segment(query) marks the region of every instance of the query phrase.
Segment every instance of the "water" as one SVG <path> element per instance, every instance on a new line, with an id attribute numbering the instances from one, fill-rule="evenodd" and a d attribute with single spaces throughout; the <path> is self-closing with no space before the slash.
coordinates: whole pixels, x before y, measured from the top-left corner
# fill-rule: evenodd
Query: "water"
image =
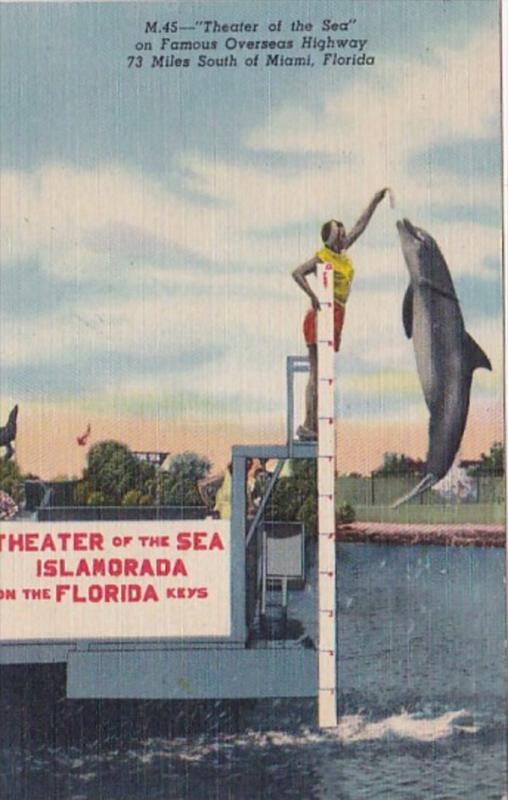
<path id="1" fill-rule="evenodd" d="M 177 800 L 284 798 L 355 800 L 500 800 L 506 790 L 506 690 L 504 676 L 504 549 L 452 548 L 422 546 L 340 545 L 339 550 L 339 726 L 335 731 L 319 732 L 313 726 L 315 709 L 313 701 L 266 701 L 245 706 L 235 721 L 226 707 L 203 704 L 199 721 L 180 705 L 164 703 L 71 702 L 60 699 L 64 674 L 46 671 L 32 679 L 44 692 L 35 706 L 27 675 L 3 681 L 0 709 L 2 713 L 0 791 L 4 800 Z"/>

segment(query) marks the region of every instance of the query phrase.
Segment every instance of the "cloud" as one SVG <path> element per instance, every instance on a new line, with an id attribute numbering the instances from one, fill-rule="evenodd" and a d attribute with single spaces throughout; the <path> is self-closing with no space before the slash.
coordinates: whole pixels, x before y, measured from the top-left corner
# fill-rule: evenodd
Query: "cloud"
<path id="1" fill-rule="evenodd" d="M 147 253 L 153 256 L 172 251 L 172 246 L 184 246 L 189 256 L 201 254 L 192 247 L 193 238 L 189 235 L 185 243 L 177 231 L 189 232 L 191 213 L 188 206 L 181 203 L 171 190 L 163 189 L 158 184 L 123 166 L 98 163 L 95 170 L 77 169 L 67 164 L 42 166 L 35 172 L 17 170 L 3 171 L 0 182 L 3 236 L 0 253 L 3 267 L 35 258 L 47 271 L 63 277 L 98 277 L 114 265 Z"/>
<path id="2" fill-rule="evenodd" d="M 420 384 L 415 370 L 402 370 L 393 369 L 391 370 L 381 370 L 364 375 L 346 375 L 341 381 L 341 391 L 380 395 L 383 394 L 396 394 L 407 397 L 421 394 Z"/>
<path id="3" fill-rule="evenodd" d="M 441 42 L 422 59 L 398 59 L 396 53 L 392 53 L 389 64 L 384 63 L 382 72 L 374 71 L 352 81 L 339 93 L 326 95 L 321 113 L 305 112 L 305 109 L 285 106 L 271 116 L 269 125 L 263 125 L 254 130 L 246 142 L 251 148 L 287 152 L 306 152 L 349 155 L 355 165 L 366 159 L 397 164 L 405 154 L 422 150 L 431 142 L 450 143 L 450 139 L 479 138 L 498 134 L 499 94 L 499 55 L 488 30 L 477 32 L 461 48 L 453 49 Z M 362 153 L 361 146 L 368 136 L 369 149 Z"/>
<path id="4" fill-rule="evenodd" d="M 289 303 L 285 322 L 281 325 L 281 300 L 275 290 L 276 280 L 267 280 L 268 288 L 254 285 L 254 292 L 266 289 L 262 299 L 256 302 L 237 277 L 231 285 L 225 280 L 217 281 L 210 292 L 192 293 L 197 278 L 182 271 L 178 278 L 183 293 L 175 296 L 171 289 L 143 299 L 120 299 L 112 294 L 93 304 L 77 304 L 71 309 L 60 308 L 44 316 L 26 319 L 0 319 L 0 381 L 3 393 L 19 399 L 75 397 L 78 402 L 89 403 L 93 397 L 96 407 L 124 411 L 154 408 L 161 416 L 202 412 L 236 418 L 253 412 L 282 414 L 285 404 L 285 357 L 288 352 L 301 350 L 301 315 L 298 302 Z M 290 286 L 291 278 L 287 272 L 283 279 Z M 302 293 L 302 314 L 306 304 Z"/>
<path id="5" fill-rule="evenodd" d="M 373 189 L 385 185 L 394 186 L 400 208 L 410 214 L 432 209 L 435 204 L 500 206 L 500 183 L 496 175 L 469 174 L 466 159 L 459 174 L 455 163 L 448 168 L 436 146 L 442 142 L 453 148 L 453 141 L 499 139 L 499 73 L 498 54 L 489 32 L 477 34 L 461 48 L 454 50 L 441 45 L 439 50 L 430 51 L 426 59 L 399 60 L 395 54 L 382 71 L 367 73 L 324 97 L 321 109 L 308 111 L 299 104 L 288 102 L 277 109 L 246 138 L 246 146 L 269 154 L 313 155 L 314 159 L 297 173 L 277 172 L 268 176 L 254 167 L 189 158 L 193 171 L 202 173 L 201 181 L 207 192 L 217 198 L 233 200 L 238 218 L 256 217 L 258 226 L 324 218 L 332 214 L 359 212 Z M 420 160 L 417 169 L 412 163 L 418 154 Z M 328 163 L 334 155 L 337 163 Z"/>
<path id="6" fill-rule="evenodd" d="M 203 184 L 210 180 L 215 206 L 190 200 L 177 194 L 180 187 L 175 183 L 165 187 L 141 174 L 119 165 L 98 164 L 94 170 L 76 169 L 68 165 L 44 165 L 34 172 L 18 170 L 3 171 L 0 176 L 0 198 L 3 236 L 0 245 L 0 262 L 3 270 L 34 261 L 47 273 L 61 279 L 107 281 L 123 279 L 132 268 L 139 270 L 142 263 L 147 267 L 170 268 L 180 263 L 194 269 L 205 269 L 215 266 L 218 271 L 254 266 L 261 269 L 283 259 L 291 266 L 305 254 L 296 237 L 287 237 L 286 241 L 260 238 L 254 235 L 260 226 L 272 225 L 275 220 L 287 223 L 289 208 L 284 204 L 290 196 L 301 196 L 301 176 L 273 178 L 252 168 L 196 160 Z M 295 201 L 289 218 L 298 222 L 311 212 L 313 205 L 311 197 L 302 205 Z"/>
<path id="7" fill-rule="evenodd" d="M 365 73 L 323 97 L 321 110 L 308 111 L 293 102 L 271 109 L 269 117 L 247 134 L 239 149 L 242 154 L 263 152 L 265 164 L 216 157 L 215 153 L 180 151 L 178 166 L 164 179 L 156 180 L 121 164 L 98 163 L 94 169 L 78 169 L 67 164 L 46 164 L 34 172 L 3 171 L 0 182 L 3 233 L 0 254 L 3 267 L 36 259 L 46 272 L 77 280 L 121 279 L 129 269 L 143 264 L 161 269 L 182 265 L 226 271 L 242 268 L 266 269 L 283 260 L 289 266 L 308 257 L 310 240 L 294 230 L 318 229 L 322 220 L 339 214 L 350 227 L 376 188 L 392 184 L 401 213 L 416 217 L 423 226 L 444 207 L 500 207 L 500 180 L 465 158 L 459 171 L 457 161 L 443 156 L 443 150 L 463 152 L 468 143 L 498 141 L 499 91 L 497 52 L 489 32 L 477 32 L 463 47 L 429 50 L 425 59 L 398 60 L 396 55 L 379 70 Z M 492 259 L 499 256 L 499 238 L 489 224 L 463 224 L 463 212 L 457 212 L 457 220 L 432 229 L 460 271 L 468 273 L 479 268 L 471 263 L 475 252 Z M 378 226 L 379 250 L 396 247 L 391 214 L 380 211 L 384 234 Z M 281 153 L 297 158 L 297 169 L 278 168 Z M 274 227 L 287 232 L 273 238 Z M 394 258 L 385 256 L 386 270 Z M 376 222 L 368 234 L 372 242 Z M 383 264 L 382 256 L 376 255 L 376 263 Z"/>
<path id="8" fill-rule="evenodd" d="M 411 343 L 405 339 L 401 324 L 401 303 L 408 279 L 394 225 L 397 214 L 410 216 L 438 240 L 454 277 L 476 282 L 480 299 L 482 285 L 499 279 L 493 266 L 500 264 L 500 233 L 487 221 L 464 220 L 464 207 L 499 208 L 499 182 L 486 170 L 479 176 L 466 159 L 461 173 L 455 161 L 449 170 L 438 144 L 498 138 L 498 67 L 496 50 L 487 34 L 477 33 L 464 48 L 431 50 L 426 60 L 396 61 L 396 56 L 380 71 L 367 73 L 323 98 L 321 111 L 309 113 L 297 103 L 282 104 L 237 144 L 244 156 L 264 154 L 265 162 L 217 158 L 211 153 L 181 151 L 177 167 L 166 180 L 156 180 L 122 164 L 97 163 L 94 169 L 80 169 L 68 164 L 44 164 L 34 171 L 12 170 L 0 174 L 2 219 L 1 270 L 43 284 L 45 274 L 55 296 L 64 284 L 68 303 L 35 304 L 12 314 L 8 296 L 0 297 L 4 312 L 0 318 L 0 379 L 26 393 L 60 391 L 65 382 L 81 392 L 87 373 L 97 400 L 131 409 L 150 406 L 162 413 L 187 413 L 191 407 L 235 415 L 257 407 L 261 414 L 282 413 L 285 401 L 284 357 L 291 352 L 303 352 L 301 321 L 308 301 L 291 280 L 289 271 L 315 252 L 322 220 L 339 215 L 350 228 L 376 188 L 388 184 L 395 188 L 398 207 L 394 213 L 385 202 L 352 252 L 356 273 L 338 365 L 341 388 L 355 414 L 389 414 L 397 395 L 409 406 L 418 389 Z M 499 397 L 502 371 L 500 315 L 477 315 L 470 329 L 497 365 L 495 375 L 474 378 L 481 396 Z M 206 343 L 207 359 L 198 357 Z M 294 153 L 296 168 L 287 168 Z"/>

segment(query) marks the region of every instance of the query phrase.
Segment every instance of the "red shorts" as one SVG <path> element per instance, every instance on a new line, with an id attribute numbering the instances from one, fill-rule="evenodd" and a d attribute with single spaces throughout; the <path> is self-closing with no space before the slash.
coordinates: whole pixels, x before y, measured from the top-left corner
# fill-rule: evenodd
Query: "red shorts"
<path id="1" fill-rule="evenodd" d="M 309 309 L 304 319 L 303 326 L 303 330 L 305 341 L 307 345 L 316 345 L 316 313 L 313 309 Z M 334 350 L 338 353 L 340 346 L 341 334 L 344 322 L 345 314 L 345 307 L 338 303 L 334 303 Z"/>

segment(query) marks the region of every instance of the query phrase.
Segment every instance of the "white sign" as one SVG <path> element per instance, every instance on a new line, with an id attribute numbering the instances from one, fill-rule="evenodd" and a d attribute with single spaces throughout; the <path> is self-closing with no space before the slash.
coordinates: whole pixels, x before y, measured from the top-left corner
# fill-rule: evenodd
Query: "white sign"
<path id="1" fill-rule="evenodd" d="M 84 639 L 228 636 L 230 631 L 230 521 L 200 520 L 79 523 L 0 522 L 0 640 Z"/>

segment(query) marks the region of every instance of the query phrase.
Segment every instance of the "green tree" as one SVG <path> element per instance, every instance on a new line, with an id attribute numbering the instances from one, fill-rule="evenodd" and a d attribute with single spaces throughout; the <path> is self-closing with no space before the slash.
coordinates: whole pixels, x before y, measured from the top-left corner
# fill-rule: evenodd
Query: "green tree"
<path id="1" fill-rule="evenodd" d="M 17 504 L 23 499 L 23 477 L 15 461 L 11 460 L 7 461 L 3 457 L 0 461 L 0 489 L 10 495 Z"/>
<path id="2" fill-rule="evenodd" d="M 122 499 L 122 506 L 135 506 L 139 505 L 142 496 L 141 492 L 137 489 L 132 489 L 127 492 Z"/>
<path id="3" fill-rule="evenodd" d="M 375 475 L 410 475 L 419 474 L 422 470 L 424 465 L 422 461 L 413 459 L 406 455 L 393 452 L 385 452 L 383 459 L 383 464 L 372 473 Z"/>
<path id="4" fill-rule="evenodd" d="M 115 441 L 105 441 L 94 444 L 89 450 L 87 458 L 87 467 L 84 474 L 85 479 L 89 485 L 91 493 L 101 493 L 108 504 L 119 505 L 123 497 L 129 490 L 138 488 L 141 472 L 139 462 L 127 446 Z"/>
<path id="5" fill-rule="evenodd" d="M 290 464 L 290 477 L 279 478 L 268 502 L 265 512 L 265 519 L 276 521 L 300 521 L 304 523 L 307 535 L 315 535 L 317 528 L 317 467 L 315 459 L 293 459 Z"/>
<path id="6" fill-rule="evenodd" d="M 84 480 L 80 480 L 76 485 L 74 492 L 74 505 L 79 506 L 87 505 L 89 497 L 91 490 L 88 481 Z"/>
<path id="7" fill-rule="evenodd" d="M 171 458 L 167 472 L 168 476 L 176 480 L 187 481 L 196 483 L 197 481 L 207 477 L 210 471 L 211 463 L 208 458 L 199 455 L 193 452 L 188 451 L 176 455 Z"/>
<path id="8" fill-rule="evenodd" d="M 482 453 L 480 459 L 480 464 L 469 472 L 473 475 L 489 475 L 500 476 L 504 475 L 504 446 L 502 442 L 494 442 L 487 453 Z"/>
<path id="9" fill-rule="evenodd" d="M 88 496 L 87 501 L 87 505 L 94 506 L 105 506 L 109 505 L 108 498 L 102 492 L 98 491 L 92 491 Z"/>
<path id="10" fill-rule="evenodd" d="M 159 485 L 159 492 L 161 504 L 166 505 L 195 506 L 201 506 L 203 502 L 197 488 L 198 481 L 204 478 L 209 474 L 211 466 L 209 459 L 192 452 L 187 451 L 172 458 L 169 465 L 168 471 L 160 474 Z"/>
<path id="11" fill-rule="evenodd" d="M 157 497 L 157 479 L 158 471 L 153 464 L 147 462 L 141 461 L 138 464 L 137 490 L 143 495 L 148 496 L 150 501 L 147 505 L 155 504 Z"/>
<path id="12" fill-rule="evenodd" d="M 346 502 L 341 504 L 337 510 L 336 515 L 336 522 L 340 524 L 349 524 L 355 521 L 356 515 L 354 507 Z"/>

